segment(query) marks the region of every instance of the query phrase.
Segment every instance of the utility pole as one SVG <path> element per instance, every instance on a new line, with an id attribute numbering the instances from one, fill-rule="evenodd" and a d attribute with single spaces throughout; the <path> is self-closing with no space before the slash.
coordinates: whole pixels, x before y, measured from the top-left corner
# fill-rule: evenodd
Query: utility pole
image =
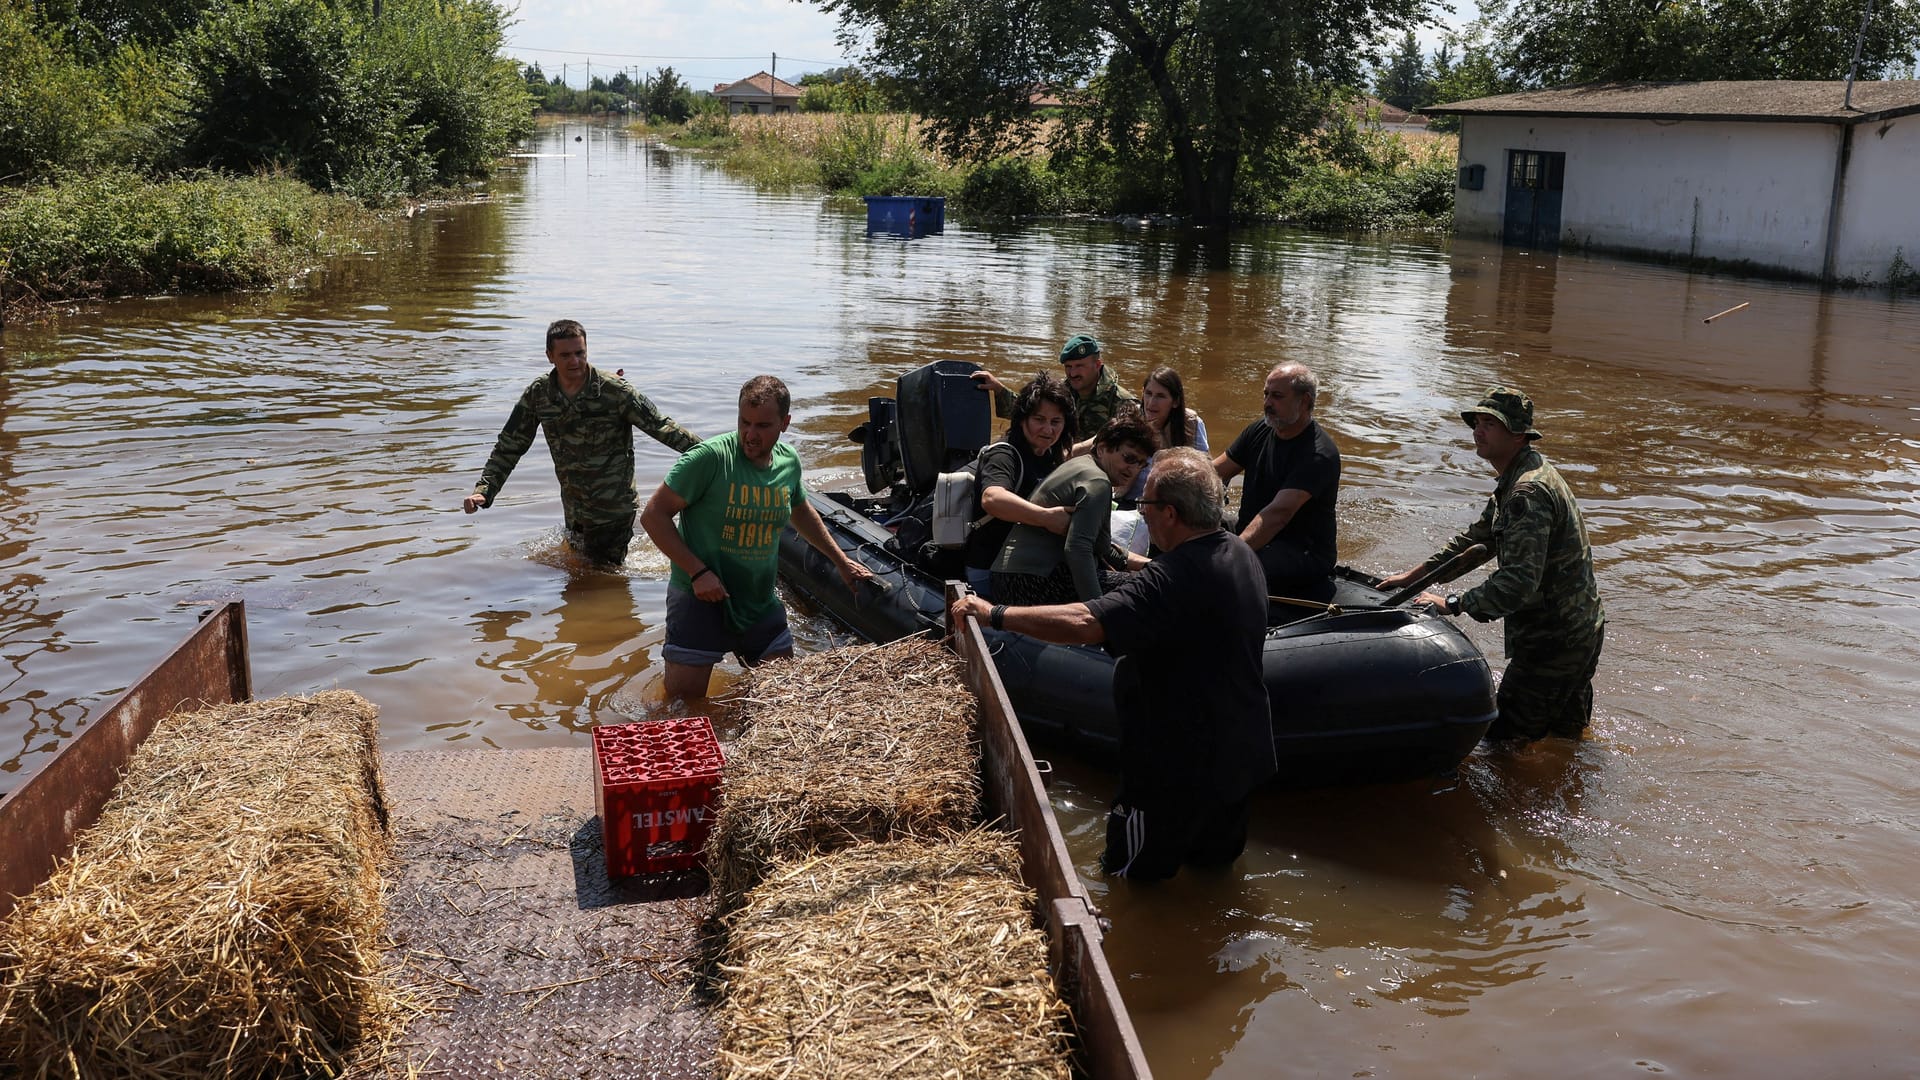
<path id="1" fill-rule="evenodd" d="M 1851 111 L 1851 95 L 1863 45 L 1864 37 L 1873 9 L 1873 0 L 1867 0 L 1859 30 L 1856 36 L 1856 41 L 1851 63 L 1847 77 L 1843 108 Z"/>
<path id="2" fill-rule="evenodd" d="M 777 52 L 771 54 L 769 77 L 769 116 L 775 112 L 774 96 L 774 84 L 777 77 Z"/>

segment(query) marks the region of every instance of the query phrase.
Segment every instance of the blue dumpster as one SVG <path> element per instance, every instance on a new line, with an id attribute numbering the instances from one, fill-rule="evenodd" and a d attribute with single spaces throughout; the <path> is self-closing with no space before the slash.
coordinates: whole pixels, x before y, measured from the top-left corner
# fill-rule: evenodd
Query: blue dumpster
<path id="1" fill-rule="evenodd" d="M 911 196 L 865 196 L 864 201 L 867 208 L 867 234 L 884 233 L 911 239 L 944 232 L 944 198 Z"/>

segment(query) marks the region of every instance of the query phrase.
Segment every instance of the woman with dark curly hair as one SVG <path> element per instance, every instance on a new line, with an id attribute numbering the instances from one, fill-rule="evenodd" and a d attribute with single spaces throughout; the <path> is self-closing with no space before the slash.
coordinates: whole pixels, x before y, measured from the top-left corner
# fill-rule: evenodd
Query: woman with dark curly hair
<path id="1" fill-rule="evenodd" d="M 1072 507 L 1064 538 L 1028 524 L 1015 525 L 993 566 L 992 584 L 997 602 L 1009 605 L 1051 604 L 1090 600 L 1103 594 L 1108 585 L 1101 564 L 1115 570 L 1127 569 L 1114 551 L 1110 531 L 1113 491 L 1126 488 L 1157 449 L 1154 436 L 1136 408 L 1129 403 L 1095 435 L 1091 454 L 1073 458 L 1055 470 L 1033 493 L 1033 503 L 1043 508 Z"/>
<path id="2" fill-rule="evenodd" d="M 1066 383 L 1043 371 L 1014 396 L 1009 426 L 1004 440 L 984 448 L 977 462 L 975 488 L 978 493 L 976 523 L 968 536 L 965 554 L 968 581 L 977 594 L 992 599 L 990 568 L 1015 525 L 1027 525 L 1064 535 L 1071 517 L 1068 506 L 1042 507 L 1028 500 L 1036 487 L 1064 460 L 1074 440 L 1074 397 Z"/>

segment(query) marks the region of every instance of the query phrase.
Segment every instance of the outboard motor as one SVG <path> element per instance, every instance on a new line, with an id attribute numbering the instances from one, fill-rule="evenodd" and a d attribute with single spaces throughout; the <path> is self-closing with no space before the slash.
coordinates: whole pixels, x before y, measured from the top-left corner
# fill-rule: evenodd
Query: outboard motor
<path id="1" fill-rule="evenodd" d="M 939 473 L 955 471 L 973 461 L 991 438 L 991 399 L 989 393 L 970 377 L 980 366 L 968 361 L 943 360 L 932 363 L 901 376 L 897 386 L 895 428 L 907 490 L 916 496 L 932 490 Z"/>
<path id="2" fill-rule="evenodd" d="M 851 440 L 862 445 L 862 469 L 868 492 L 878 494 L 889 489 L 901 478 L 900 449 L 897 428 L 897 405 L 895 399 L 875 397 L 869 399 L 869 419 L 848 434 Z"/>

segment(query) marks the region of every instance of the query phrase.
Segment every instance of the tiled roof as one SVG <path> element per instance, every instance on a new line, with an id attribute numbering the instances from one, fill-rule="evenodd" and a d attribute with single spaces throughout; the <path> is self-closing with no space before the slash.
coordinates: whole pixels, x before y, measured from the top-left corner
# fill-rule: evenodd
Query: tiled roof
<path id="1" fill-rule="evenodd" d="M 1856 123 L 1920 112 L 1920 80 L 1858 81 L 1853 84 L 1851 109 L 1843 108 L 1847 85 L 1842 81 L 1787 81 L 1781 80 L 1672 83 L 1608 83 L 1501 95 L 1425 107 L 1421 112 L 1431 115 L 1519 115 L 1617 118 L 1842 123 Z"/>
<path id="2" fill-rule="evenodd" d="M 1425 116 L 1405 110 L 1372 96 L 1363 96 L 1353 103 L 1351 110 L 1356 118 L 1364 120 L 1377 111 L 1377 122 L 1383 125 L 1393 124 L 1406 125 L 1424 125 L 1428 122 Z"/>
<path id="3" fill-rule="evenodd" d="M 803 90 L 762 70 L 754 75 L 729 84 L 717 84 L 714 91 L 715 96 L 731 94 L 762 97 L 799 97 Z"/>

